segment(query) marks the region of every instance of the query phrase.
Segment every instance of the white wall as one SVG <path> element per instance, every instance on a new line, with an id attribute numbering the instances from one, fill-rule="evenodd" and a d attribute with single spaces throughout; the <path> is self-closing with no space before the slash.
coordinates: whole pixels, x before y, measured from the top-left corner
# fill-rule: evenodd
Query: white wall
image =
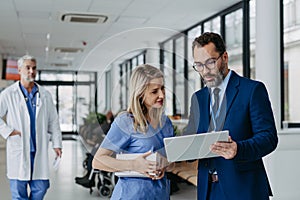
<path id="1" fill-rule="evenodd" d="M 300 151 L 300 130 L 293 130 L 280 130 L 278 133 L 279 139 L 279 143 L 277 149 L 272 153 L 266 157 L 264 159 L 271 186 L 273 192 L 273 196 L 272 200 L 299 200 L 300 198 L 299 182 L 300 174 L 299 165 L 300 167 L 300 157 L 299 159 Z"/>

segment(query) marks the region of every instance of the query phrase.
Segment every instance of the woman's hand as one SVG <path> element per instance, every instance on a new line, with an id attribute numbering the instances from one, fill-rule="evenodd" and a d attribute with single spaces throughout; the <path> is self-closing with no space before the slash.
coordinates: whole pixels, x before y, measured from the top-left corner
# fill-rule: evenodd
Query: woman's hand
<path id="1" fill-rule="evenodd" d="M 164 177 L 166 168 L 161 168 L 163 169 L 156 170 L 155 174 L 156 175 L 152 177 L 152 180 L 158 180 Z"/>
<path id="2" fill-rule="evenodd" d="M 157 163 L 154 161 L 150 161 L 145 158 L 152 154 L 152 152 L 150 151 L 147 152 L 139 156 L 131 162 L 133 162 L 133 171 L 137 171 L 137 172 L 141 173 L 150 178 L 152 178 L 156 176 L 157 167 Z"/>

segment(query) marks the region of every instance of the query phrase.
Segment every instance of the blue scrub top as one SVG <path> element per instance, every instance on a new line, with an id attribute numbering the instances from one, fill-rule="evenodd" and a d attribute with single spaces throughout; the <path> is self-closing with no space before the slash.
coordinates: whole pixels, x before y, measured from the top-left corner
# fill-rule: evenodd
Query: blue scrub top
<path id="1" fill-rule="evenodd" d="M 170 120 L 167 116 L 163 115 L 162 120 L 162 126 L 155 129 L 149 124 L 149 127 L 146 133 L 143 133 L 135 131 L 133 125 L 133 116 L 128 113 L 121 113 L 114 121 L 108 133 L 100 146 L 105 149 L 111 150 L 117 153 L 144 153 L 150 150 L 153 152 L 158 152 L 165 156 L 163 138 L 174 136 L 173 126 Z M 153 180 L 149 178 L 144 178 L 120 177 L 114 189 L 111 199 L 169 199 L 169 193 L 170 191 L 169 182 L 165 177 L 159 180 Z"/>
<path id="2" fill-rule="evenodd" d="M 38 88 L 35 84 L 30 93 L 28 92 L 22 84 L 20 84 L 20 87 L 24 96 L 29 114 L 30 118 L 30 152 L 35 152 L 36 150 L 36 110 L 37 98 Z"/>

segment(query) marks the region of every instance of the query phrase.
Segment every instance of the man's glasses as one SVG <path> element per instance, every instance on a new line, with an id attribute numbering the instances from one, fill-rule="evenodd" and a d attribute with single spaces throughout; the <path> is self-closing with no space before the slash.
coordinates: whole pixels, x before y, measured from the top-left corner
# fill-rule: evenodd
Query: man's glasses
<path id="1" fill-rule="evenodd" d="M 216 67 L 216 63 L 219 58 L 223 55 L 223 53 L 217 58 L 211 58 L 207 60 L 204 64 L 200 62 L 194 62 L 193 67 L 194 70 L 198 72 L 202 72 L 204 70 L 204 66 L 205 67 L 210 70 L 214 69 Z"/>

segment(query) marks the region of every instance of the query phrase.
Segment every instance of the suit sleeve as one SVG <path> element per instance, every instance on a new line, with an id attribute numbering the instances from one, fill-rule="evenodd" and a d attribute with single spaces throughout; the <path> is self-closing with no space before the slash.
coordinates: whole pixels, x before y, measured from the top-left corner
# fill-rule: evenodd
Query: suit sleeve
<path id="1" fill-rule="evenodd" d="M 238 150 L 235 159 L 239 160 L 248 161 L 252 161 L 260 159 L 266 155 L 274 151 L 277 146 L 278 142 L 277 131 L 275 125 L 274 118 L 272 110 L 267 91 L 263 83 L 258 82 L 253 89 L 250 98 L 249 107 L 249 111 L 250 119 L 253 135 L 254 136 L 246 140 L 239 141 L 237 142 Z"/>
<path id="2" fill-rule="evenodd" d="M 197 123 L 196 125 L 196 119 L 200 117 L 195 115 L 199 114 L 199 109 L 197 97 L 195 93 L 192 95 L 191 102 L 190 113 L 187 127 L 183 130 L 183 135 L 197 134 L 195 133 L 197 133 L 198 125 Z"/>

